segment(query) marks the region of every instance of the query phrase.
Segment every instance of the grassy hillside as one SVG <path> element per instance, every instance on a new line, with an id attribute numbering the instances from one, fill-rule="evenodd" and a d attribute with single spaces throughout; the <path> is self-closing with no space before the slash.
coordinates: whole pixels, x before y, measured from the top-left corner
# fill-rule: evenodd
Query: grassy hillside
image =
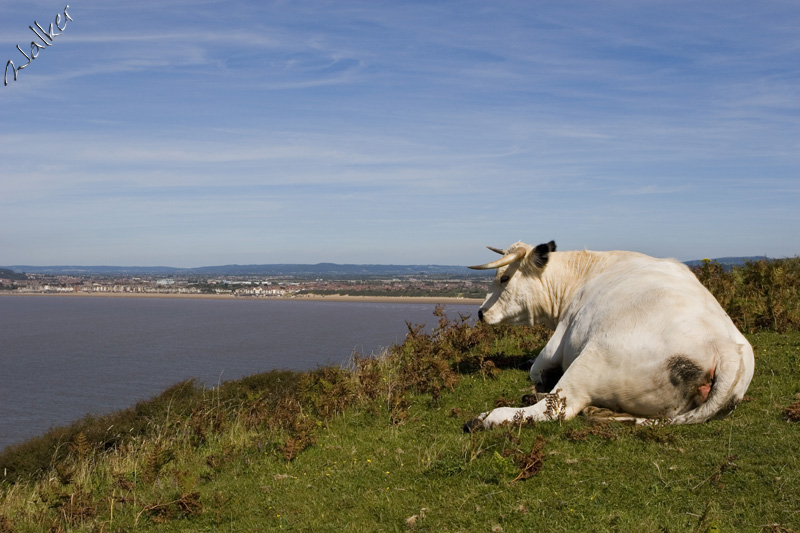
<path id="1" fill-rule="evenodd" d="M 517 404 L 528 384 L 526 372 L 516 367 L 540 351 L 548 333 L 532 328 L 469 326 L 462 317 L 451 320 L 438 310 L 439 327 L 429 336 L 411 324 L 405 342 L 376 359 L 355 357 L 350 369 L 323 368 L 303 373 L 277 371 L 203 390 L 190 382 L 178 384 L 151 401 L 104 418 L 82 420 L 0 454 L 0 531 L 217 531 L 293 530 L 298 531 L 726 531 L 800 531 L 800 332 L 788 327 L 785 333 L 759 331 L 747 334 L 757 353 L 756 373 L 746 399 L 728 419 L 695 426 L 630 427 L 618 424 L 593 424 L 585 419 L 464 434 L 460 425 L 472 416 L 500 404 Z M 791 325 L 794 288 L 773 285 L 774 299 Z M 742 279 L 792 279 L 793 271 L 785 266 L 782 276 L 737 274 Z M 759 305 L 741 306 L 761 314 Z"/>

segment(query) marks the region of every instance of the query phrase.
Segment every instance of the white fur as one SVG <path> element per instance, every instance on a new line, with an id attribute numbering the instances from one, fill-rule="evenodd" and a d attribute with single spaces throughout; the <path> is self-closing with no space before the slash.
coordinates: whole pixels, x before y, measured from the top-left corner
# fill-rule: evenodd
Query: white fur
<path id="1" fill-rule="evenodd" d="M 565 372 L 553 390 L 564 403 L 555 412 L 545 399 L 526 408 L 500 408 L 483 414 L 478 418 L 487 427 L 520 419 L 538 421 L 573 417 L 590 405 L 649 419 L 656 418 L 671 423 L 697 423 L 726 415 L 743 397 L 753 376 L 754 360 L 752 348 L 718 303 L 687 267 L 673 260 L 656 259 L 639 253 L 619 251 L 601 252 L 582 251 L 550 252 L 543 268 L 536 267 L 534 247 L 518 242 L 509 251 L 524 247 L 528 251 L 522 260 L 499 269 L 492 288 L 481 308 L 484 320 L 489 323 L 533 324 L 541 323 L 556 331 L 535 361 L 529 375 L 534 382 L 542 383 L 542 372 L 558 366 Z M 668 362 L 677 355 L 706 372 L 714 372 L 713 384 L 706 400 L 698 405 L 675 382 Z"/>

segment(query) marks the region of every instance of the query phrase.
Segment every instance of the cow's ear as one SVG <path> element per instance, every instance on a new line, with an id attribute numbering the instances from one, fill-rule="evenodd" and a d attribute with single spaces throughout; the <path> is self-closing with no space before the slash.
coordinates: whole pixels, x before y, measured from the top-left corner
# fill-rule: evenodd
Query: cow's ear
<path id="1" fill-rule="evenodd" d="M 549 259 L 549 253 L 556 250 L 556 245 L 554 241 L 550 241 L 549 243 L 537 245 L 532 256 L 533 264 L 538 268 L 543 268 L 547 263 Z"/>

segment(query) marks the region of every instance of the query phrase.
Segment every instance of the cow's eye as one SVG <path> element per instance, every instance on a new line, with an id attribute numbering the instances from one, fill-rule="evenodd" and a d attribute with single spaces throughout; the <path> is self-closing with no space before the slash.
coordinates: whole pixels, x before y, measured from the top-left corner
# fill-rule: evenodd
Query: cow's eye
<path id="1" fill-rule="evenodd" d="M 500 278 L 500 282 L 504 284 L 505 283 L 509 281 L 510 277 L 511 276 L 505 275 L 504 275 Z"/>

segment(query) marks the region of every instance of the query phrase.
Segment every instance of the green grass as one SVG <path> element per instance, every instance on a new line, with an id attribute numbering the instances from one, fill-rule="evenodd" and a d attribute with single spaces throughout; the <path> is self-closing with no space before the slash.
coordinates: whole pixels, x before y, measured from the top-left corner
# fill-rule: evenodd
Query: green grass
<path id="1" fill-rule="evenodd" d="M 0 485 L 0 531 L 261 531 L 268 530 L 309 531 L 800 531 L 800 424 L 783 419 L 800 392 L 800 333 L 760 333 L 749 336 L 757 355 L 756 372 L 745 402 L 727 419 L 694 426 L 630 427 L 616 424 L 592 426 L 584 419 L 463 434 L 462 422 L 500 401 L 517 402 L 528 385 L 526 372 L 508 367 L 499 372 L 485 362 L 523 359 L 539 348 L 508 329 L 490 332 L 449 322 L 433 337 L 421 336 L 392 351 L 376 366 L 345 372 L 325 369 L 303 375 L 283 374 L 281 395 L 268 394 L 276 385 L 272 373 L 189 395 L 197 400 L 161 418 L 157 409 L 148 410 L 149 430 L 102 448 L 74 436 L 60 447 L 69 451 L 50 468 Z M 445 359 L 450 364 L 440 368 L 430 362 L 412 367 L 415 373 L 438 372 L 413 380 L 404 373 L 407 355 Z M 447 368 L 461 369 L 453 380 Z M 472 360 L 465 353 L 490 355 Z"/>

